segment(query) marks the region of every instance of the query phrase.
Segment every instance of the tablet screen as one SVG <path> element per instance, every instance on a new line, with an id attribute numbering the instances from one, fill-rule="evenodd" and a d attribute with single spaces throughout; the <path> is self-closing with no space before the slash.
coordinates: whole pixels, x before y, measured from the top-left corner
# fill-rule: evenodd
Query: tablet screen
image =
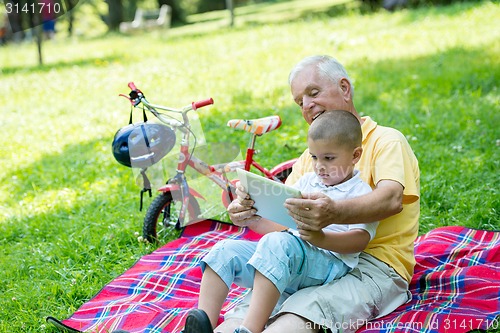
<path id="1" fill-rule="evenodd" d="M 241 169 L 237 169 L 238 178 L 245 190 L 255 202 L 254 206 L 257 210 L 257 214 L 265 218 L 280 224 L 288 228 L 296 229 L 296 223 L 288 213 L 288 210 L 284 207 L 284 203 L 287 198 L 301 197 L 301 194 L 299 190 L 284 184 Z"/>

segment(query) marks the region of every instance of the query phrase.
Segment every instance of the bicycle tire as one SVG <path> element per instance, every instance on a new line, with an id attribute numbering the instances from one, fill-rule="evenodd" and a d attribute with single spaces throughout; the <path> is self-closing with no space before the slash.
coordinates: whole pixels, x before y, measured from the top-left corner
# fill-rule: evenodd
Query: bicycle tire
<path id="1" fill-rule="evenodd" d="M 166 241 L 167 236 L 171 233 L 172 229 L 181 230 L 182 228 L 179 224 L 178 220 L 177 205 L 180 209 L 181 201 L 173 199 L 171 192 L 163 192 L 153 200 L 146 213 L 143 226 L 143 238 L 151 243 L 157 243 L 162 241 Z M 192 220 L 200 215 L 200 206 L 196 199 L 190 195 L 187 211 L 186 221 Z M 158 228 L 162 228 L 159 233 Z"/>

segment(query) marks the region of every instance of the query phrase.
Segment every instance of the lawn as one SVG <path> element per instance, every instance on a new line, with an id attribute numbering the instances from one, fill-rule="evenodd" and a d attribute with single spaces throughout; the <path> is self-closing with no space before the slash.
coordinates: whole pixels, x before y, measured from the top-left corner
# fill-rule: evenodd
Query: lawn
<path id="1" fill-rule="evenodd" d="M 421 233 L 441 226 L 458 225 L 491 230 L 500 230 L 499 170 L 500 156 L 500 31 L 497 24 L 500 8 L 497 2 L 484 1 L 390 13 L 360 14 L 354 7 L 335 16 L 332 5 L 321 13 L 312 9 L 274 12 L 263 6 L 240 12 L 235 28 L 202 28 L 213 20 L 198 18 L 202 23 L 174 29 L 166 34 L 153 33 L 130 36 L 111 35 L 89 38 L 59 38 L 44 44 L 45 66 L 38 66 L 35 45 L 28 43 L 0 47 L 0 106 L 2 110 L 0 156 L 0 332 L 57 332 L 45 323 L 45 316 L 67 317 L 111 280 L 128 268 L 143 255 L 154 250 L 156 246 L 137 241 L 145 214 L 138 209 L 140 187 L 135 184 L 133 171 L 118 164 L 113 158 L 110 147 L 114 133 L 129 122 L 129 103 L 117 94 L 128 92 L 127 83 L 134 80 L 152 102 L 178 107 L 206 97 L 213 97 L 215 104 L 200 111 L 199 115 L 207 142 L 232 143 L 244 148 L 248 139 L 241 133 L 235 133 L 225 125 L 230 118 L 251 118 L 277 114 L 283 118 L 283 127 L 258 139 L 259 161 L 268 167 L 297 156 L 305 147 L 306 125 L 290 96 L 287 80 L 289 70 L 302 57 L 313 54 L 330 54 L 339 59 L 347 68 L 355 83 L 355 103 L 358 110 L 382 124 L 397 128 L 406 135 L 419 160 L 421 171 Z M 269 21 L 257 21 L 244 15 L 255 15 L 260 10 L 270 17 Z M 324 7 L 327 0 L 317 0 Z"/>

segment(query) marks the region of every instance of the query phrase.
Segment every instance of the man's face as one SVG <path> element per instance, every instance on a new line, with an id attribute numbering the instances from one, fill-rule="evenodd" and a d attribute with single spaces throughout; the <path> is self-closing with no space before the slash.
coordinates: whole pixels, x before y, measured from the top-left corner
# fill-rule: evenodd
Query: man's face
<path id="1" fill-rule="evenodd" d="M 328 110 L 351 110 L 351 109 L 345 98 L 344 93 L 340 86 L 334 83 L 329 78 L 324 78 L 317 74 L 316 67 L 312 65 L 299 72 L 291 83 L 291 90 L 293 99 L 301 108 L 302 114 L 307 123 L 311 124 L 316 117 Z"/>

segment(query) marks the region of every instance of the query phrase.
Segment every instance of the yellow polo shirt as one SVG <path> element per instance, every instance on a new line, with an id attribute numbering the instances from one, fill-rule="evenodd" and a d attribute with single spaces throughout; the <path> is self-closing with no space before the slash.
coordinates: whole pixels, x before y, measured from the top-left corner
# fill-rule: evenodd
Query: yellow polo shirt
<path id="1" fill-rule="evenodd" d="M 363 139 L 362 143 L 363 151 L 361 158 L 355 167 L 361 171 L 361 178 L 374 189 L 380 180 L 391 180 L 399 182 L 404 188 L 403 195 L 403 209 L 400 213 L 380 221 L 375 237 L 368 245 L 365 252 L 379 259 L 394 268 L 396 272 L 410 282 L 413 272 L 415 263 L 414 254 L 414 242 L 418 234 L 420 209 L 420 174 L 417 160 L 411 148 L 403 134 L 392 128 L 380 126 L 369 117 L 362 117 L 363 122 L 362 127 Z M 294 184 L 304 173 L 313 171 L 311 157 L 307 149 L 299 158 L 286 182 L 288 184 Z"/>

